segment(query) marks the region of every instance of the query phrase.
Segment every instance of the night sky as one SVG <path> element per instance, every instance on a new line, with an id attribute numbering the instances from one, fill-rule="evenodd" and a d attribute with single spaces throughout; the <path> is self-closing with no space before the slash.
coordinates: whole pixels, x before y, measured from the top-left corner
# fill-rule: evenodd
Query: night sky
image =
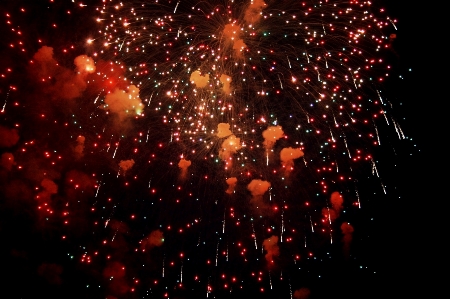
<path id="1" fill-rule="evenodd" d="M 414 7 L 406 1 L 374 1 L 369 9 L 363 1 L 260 1 L 236 3 L 229 1 L 138 1 L 2 0 L 0 30 L 0 266 L 3 298 L 242 298 L 252 296 L 263 298 L 402 298 L 429 292 L 424 275 L 431 244 L 429 221 L 440 195 L 435 173 L 437 152 L 429 146 L 434 134 L 432 72 L 427 70 L 430 49 L 424 45 L 421 25 L 416 16 L 425 14 L 424 7 Z"/>

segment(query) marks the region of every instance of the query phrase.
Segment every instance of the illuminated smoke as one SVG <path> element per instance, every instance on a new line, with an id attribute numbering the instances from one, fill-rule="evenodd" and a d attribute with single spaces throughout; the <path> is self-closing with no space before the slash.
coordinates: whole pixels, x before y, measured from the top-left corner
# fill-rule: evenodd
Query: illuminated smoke
<path id="1" fill-rule="evenodd" d="M 352 235 L 354 231 L 354 229 L 352 225 L 350 225 L 350 223 L 345 222 L 341 224 L 341 229 L 343 236 L 342 240 L 343 244 L 343 251 L 344 253 L 348 258 L 350 250 L 350 246 L 352 239 Z"/>
<path id="2" fill-rule="evenodd" d="M 230 85 L 232 80 L 231 76 L 230 76 L 223 74 L 222 74 L 219 79 L 222 84 L 222 89 L 226 94 L 230 94 L 232 90 L 231 89 Z"/>
<path id="3" fill-rule="evenodd" d="M 225 192 L 228 194 L 232 194 L 234 192 L 236 184 L 237 184 L 237 178 L 235 177 L 231 177 L 227 179 L 226 182 L 228 184 L 228 188 Z"/>
<path id="4" fill-rule="evenodd" d="M 139 115 L 142 113 L 143 105 L 139 96 L 139 88 L 134 85 L 130 85 L 128 88 L 128 91 L 122 90 L 116 88 L 112 93 L 107 94 L 104 100 L 105 104 L 102 109 L 107 109 L 116 115 L 122 120 L 127 117 Z"/>
<path id="5" fill-rule="evenodd" d="M 304 152 L 298 148 L 294 148 L 291 147 L 287 148 L 283 148 L 280 153 L 280 157 L 282 164 L 282 166 L 289 170 L 293 168 L 294 162 L 293 160 L 301 157 L 304 156 Z"/>
<path id="6" fill-rule="evenodd" d="M 308 299 L 310 295 L 311 291 L 307 288 L 306 287 L 302 287 L 294 292 L 293 297 L 295 299 Z"/>
<path id="7" fill-rule="evenodd" d="M 266 130 L 262 132 L 262 135 L 264 139 L 264 147 L 268 150 L 272 149 L 276 142 L 278 140 L 283 137 L 284 133 L 281 126 L 269 126 Z"/>
<path id="8" fill-rule="evenodd" d="M 58 187 L 56 183 L 50 179 L 44 178 L 41 182 L 41 186 L 43 189 L 38 193 L 37 198 L 40 201 L 48 201 L 50 200 L 52 195 L 57 193 L 58 191 Z"/>
<path id="9" fill-rule="evenodd" d="M 217 137 L 222 138 L 232 135 L 232 133 L 230 129 L 230 125 L 227 123 L 220 123 L 218 124 Z"/>
<path id="10" fill-rule="evenodd" d="M 80 135 L 80 136 L 77 137 L 77 144 L 74 149 L 75 155 L 78 158 L 84 157 L 83 156 L 85 137 Z"/>
<path id="11" fill-rule="evenodd" d="M 232 135 L 225 139 L 222 144 L 219 153 L 219 157 L 223 160 L 228 160 L 231 156 L 233 154 L 237 152 L 242 147 L 241 145 L 240 138 L 238 138 L 234 135 Z"/>
<path id="12" fill-rule="evenodd" d="M 225 40 L 225 44 L 235 50 L 237 57 L 242 57 L 242 51 L 247 47 L 243 40 L 240 37 L 241 33 L 240 32 L 241 30 L 239 26 L 233 23 L 231 23 L 224 26 L 223 35 L 223 36 Z"/>
<path id="13" fill-rule="evenodd" d="M 53 56 L 53 47 L 43 46 L 34 54 L 31 72 L 36 76 L 38 81 L 44 83 L 42 86 L 45 92 L 58 99 L 68 100 L 80 97 L 87 86 L 87 76 L 96 70 L 93 59 L 85 55 L 78 56 L 73 60 L 76 67 L 76 71 L 60 66 Z"/>
<path id="14" fill-rule="evenodd" d="M 337 216 L 338 217 L 343 208 L 343 199 L 342 195 L 338 192 L 333 192 L 331 195 L 330 199 L 333 210 L 336 212 Z"/>
<path id="15" fill-rule="evenodd" d="M 0 125 L 0 148 L 6 148 L 14 146 L 19 140 L 19 135 L 16 129 L 10 129 L 6 127 Z"/>
<path id="16" fill-rule="evenodd" d="M 278 240 L 278 237 L 274 235 L 264 240 L 263 243 L 263 247 L 266 252 L 265 257 L 266 261 L 270 263 L 273 263 L 273 258 L 279 256 L 280 252 L 279 253 L 279 248 L 277 244 Z"/>
<path id="17" fill-rule="evenodd" d="M 129 159 L 131 160 L 121 160 L 119 163 L 120 170 L 122 171 L 124 175 L 130 169 L 131 169 L 135 162 L 133 159 Z"/>
<path id="18" fill-rule="evenodd" d="M 162 231 L 158 229 L 151 232 L 145 239 L 141 241 L 141 248 L 144 252 L 147 249 L 152 249 L 152 248 L 161 246 L 164 242 L 164 238 L 163 233 Z"/>
<path id="19" fill-rule="evenodd" d="M 209 74 L 202 75 L 200 72 L 201 71 L 195 71 L 191 73 L 190 80 L 192 83 L 196 85 L 196 87 L 201 88 L 205 87 L 208 85 L 209 79 Z"/>
<path id="20" fill-rule="evenodd" d="M 187 175 L 187 171 L 189 166 L 191 165 L 191 161 L 187 160 L 186 160 L 183 158 L 181 158 L 178 164 L 178 166 L 181 170 L 180 177 L 183 179 L 185 179 Z"/>
<path id="21" fill-rule="evenodd" d="M 247 24 L 253 24 L 257 23 L 260 19 L 262 15 L 261 14 L 262 10 L 266 5 L 266 3 L 262 0 L 252 0 L 246 10 L 245 13 L 244 19 Z"/>
<path id="22" fill-rule="evenodd" d="M 14 158 L 13 154 L 9 153 L 4 153 L 1 155 L 0 162 L 0 167 L 1 167 L 9 171 L 13 168 L 11 167 L 16 164 L 14 160 Z"/>

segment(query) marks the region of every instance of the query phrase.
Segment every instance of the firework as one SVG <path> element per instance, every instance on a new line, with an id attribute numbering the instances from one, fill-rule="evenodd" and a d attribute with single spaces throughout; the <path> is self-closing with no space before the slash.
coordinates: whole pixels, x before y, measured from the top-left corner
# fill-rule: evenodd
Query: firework
<path id="1" fill-rule="evenodd" d="M 59 63 L 52 47 L 44 45 L 34 52 L 27 70 L 35 80 L 34 91 L 50 100 L 32 113 L 35 123 L 45 124 L 46 131 L 37 134 L 33 126 L 17 153 L 4 152 L 1 162 L 5 171 L 17 171 L 19 161 L 29 173 L 23 176 L 35 186 L 34 195 L 40 215 L 52 218 L 56 212 L 66 225 L 62 238 L 82 247 L 79 261 L 99 270 L 95 279 L 101 282 L 105 293 L 119 297 L 134 294 L 144 297 L 196 294 L 209 298 L 254 292 L 306 298 L 311 291 L 302 283 L 321 271 L 313 269 L 326 258 L 349 260 L 357 258 L 352 252 L 352 237 L 357 231 L 365 201 L 360 192 L 370 181 L 372 190 L 381 193 L 389 192 L 383 181 L 374 152 L 384 140 L 405 137 L 384 95 L 384 82 L 390 73 L 391 46 L 397 22 L 384 14 L 384 10 L 367 1 L 111 1 L 86 6 L 83 11 L 96 16 L 98 25 L 87 37 L 87 53 L 72 53 L 74 67 Z M 17 130 L 6 123 L 0 127 L 1 147 L 8 149 L 19 144 Z M 36 146 L 43 146 L 46 161 L 34 166 L 24 161 L 39 151 Z M 61 116 L 57 114 L 62 100 L 65 108 Z M 62 143 L 51 139 L 55 135 L 61 136 Z M 2 112 L 9 108 L 5 99 Z"/>

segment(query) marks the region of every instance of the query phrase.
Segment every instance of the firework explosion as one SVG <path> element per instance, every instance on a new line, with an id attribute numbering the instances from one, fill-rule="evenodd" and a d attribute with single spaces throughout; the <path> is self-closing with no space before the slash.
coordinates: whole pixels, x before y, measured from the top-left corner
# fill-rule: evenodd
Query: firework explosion
<path id="1" fill-rule="evenodd" d="M 111 298 L 223 297 L 256 294 L 282 298 L 308 298 L 318 284 L 324 265 L 337 261 L 351 266 L 364 264 L 364 254 L 359 255 L 352 251 L 354 235 L 363 245 L 369 224 L 370 196 L 382 196 L 390 191 L 380 174 L 376 152 L 382 143 L 406 139 L 384 94 L 384 82 L 391 73 L 392 43 L 396 37 L 396 22 L 368 1 L 131 1 L 111 1 L 76 6 L 96 18 L 96 25 L 72 45 L 71 36 L 38 38 L 27 44 L 14 17 L 7 13 L 6 22 L 12 31 L 10 47 L 27 57 L 27 65 L 22 67 L 30 80 L 20 83 L 8 70 L 3 74 L 1 140 L 2 193 L 5 198 L 18 198 L 27 203 L 40 230 L 56 232 L 70 258 L 90 271 L 90 282 L 100 286 L 94 293 Z M 62 269 L 57 263 L 42 263 L 38 273 L 54 284 L 60 284 Z M 76 13 L 67 10 L 66 14 L 74 21 Z"/>

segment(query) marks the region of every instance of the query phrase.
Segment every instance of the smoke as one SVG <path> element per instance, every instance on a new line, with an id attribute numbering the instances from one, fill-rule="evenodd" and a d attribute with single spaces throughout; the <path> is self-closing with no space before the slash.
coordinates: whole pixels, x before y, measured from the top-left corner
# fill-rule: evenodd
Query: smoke
<path id="1" fill-rule="evenodd" d="M 244 19 L 247 24 L 253 24 L 257 23 L 260 19 L 262 15 L 261 14 L 262 10 L 266 5 L 266 3 L 262 0 L 251 0 L 251 1 L 245 12 L 245 14 Z"/>
<path id="2" fill-rule="evenodd" d="M 223 142 L 219 151 L 219 157 L 223 160 L 228 160 L 231 156 L 233 154 L 237 152 L 242 147 L 240 142 L 240 138 L 238 138 L 234 135 L 232 135 L 223 141 Z"/>
<path id="3" fill-rule="evenodd" d="M 233 23 L 231 23 L 224 26 L 223 34 L 224 40 L 225 38 L 225 43 L 228 47 L 232 47 L 235 51 L 237 57 L 242 57 L 242 53 L 243 49 L 247 48 L 247 47 L 243 40 L 240 38 L 241 34 L 240 32 L 241 30 L 239 26 Z"/>
<path id="4" fill-rule="evenodd" d="M 0 148 L 8 148 L 13 146 L 19 141 L 19 137 L 18 133 L 16 129 L 10 129 L 6 127 L 0 125 Z"/>
<path id="5" fill-rule="evenodd" d="M 278 240 L 278 237 L 274 235 L 273 235 L 267 239 L 266 238 L 263 242 L 263 249 L 268 252 L 265 254 L 265 258 L 269 263 L 273 263 L 273 261 L 274 257 L 279 256 L 280 252 L 279 253 L 279 248 L 277 244 Z"/>
<path id="6" fill-rule="evenodd" d="M 270 206 L 266 203 L 263 200 L 263 196 L 268 189 L 270 188 L 271 184 L 270 182 L 257 179 L 253 179 L 247 186 L 247 189 L 251 192 L 252 196 L 251 202 L 256 210 L 260 215 L 265 214 L 263 215 L 268 215 L 270 210 Z"/>
<path id="7" fill-rule="evenodd" d="M 328 222 L 332 222 L 337 218 L 338 218 L 343 208 L 343 199 L 342 195 L 338 192 L 333 192 L 330 197 L 331 206 L 333 207 L 329 208 L 325 207 L 322 210 L 322 214 L 325 219 L 323 220 Z"/>
<path id="8" fill-rule="evenodd" d="M 74 149 L 75 156 L 78 158 L 82 158 L 83 156 L 85 137 L 80 135 L 80 136 L 77 137 L 77 144 Z"/>
<path id="9" fill-rule="evenodd" d="M 109 291 L 115 295 L 119 296 L 125 294 L 129 290 L 129 286 L 125 278 L 126 271 L 125 270 L 125 266 L 119 262 L 116 261 L 108 263 L 108 264 L 103 271 L 103 275 L 104 279 L 108 282 L 108 287 Z"/>
<path id="10" fill-rule="evenodd" d="M 269 126 L 262 134 L 264 141 L 263 143 L 265 148 L 268 150 L 272 149 L 277 140 L 278 140 L 283 137 L 284 133 L 281 126 Z"/>
<path id="11" fill-rule="evenodd" d="M 292 170 L 294 165 L 294 159 L 297 159 L 303 156 L 304 156 L 304 152 L 298 148 L 294 148 L 290 147 L 288 148 L 283 148 L 280 153 L 280 157 L 282 164 L 282 166 L 286 168 L 288 170 Z"/>
<path id="12" fill-rule="evenodd" d="M 122 171 L 124 175 L 125 175 L 128 170 L 131 169 L 135 162 L 133 159 L 129 159 L 131 160 L 121 160 L 119 163 L 120 170 Z"/>
<path id="13" fill-rule="evenodd" d="M 226 182 L 228 184 L 228 188 L 225 192 L 228 194 L 232 194 L 234 192 L 236 184 L 237 184 L 237 178 L 235 177 L 231 177 L 227 179 Z"/>
<path id="14" fill-rule="evenodd" d="M 162 245 L 164 241 L 164 239 L 162 231 L 158 229 L 151 232 L 145 239 L 141 241 L 141 248 L 144 252 L 147 249 L 151 249 L 155 247 L 158 247 Z"/>
<path id="15" fill-rule="evenodd" d="M 350 250 L 350 246 L 352 239 L 352 235 L 354 231 L 354 229 L 352 225 L 350 225 L 350 223 L 345 222 L 341 224 L 341 229 L 343 236 L 342 240 L 343 244 L 343 251 L 346 257 L 347 256 L 348 258 Z"/>
<path id="16" fill-rule="evenodd" d="M 232 135 L 232 133 L 230 129 L 230 125 L 227 123 L 219 123 L 218 126 L 217 133 L 217 137 L 222 138 Z"/>
<path id="17" fill-rule="evenodd" d="M 38 76 L 38 81 L 42 83 L 46 93 L 50 94 L 56 98 L 61 99 L 68 100 L 80 97 L 87 86 L 87 76 L 96 70 L 93 59 L 85 55 L 78 56 L 73 60 L 76 67 L 76 71 L 60 66 L 53 56 L 53 47 L 43 46 L 34 54 L 32 63 L 34 67 L 31 70 L 32 75 Z"/>
<path id="18" fill-rule="evenodd" d="M 343 208 L 343 199 L 342 195 L 338 192 L 333 192 L 330 199 L 332 206 L 333 209 L 336 213 L 338 217 Z"/>
<path id="19" fill-rule="evenodd" d="M 307 288 L 306 287 L 302 287 L 294 292 L 293 297 L 295 299 L 308 299 L 310 295 L 311 291 Z"/>
<path id="20" fill-rule="evenodd" d="M 140 115 L 143 109 L 143 105 L 139 96 L 139 88 L 134 85 L 130 85 L 127 91 L 116 88 L 112 93 L 107 94 L 104 101 L 105 103 L 103 109 L 107 109 L 119 117 L 120 120 L 122 120 L 129 116 Z"/>
<path id="21" fill-rule="evenodd" d="M 232 90 L 231 89 L 230 85 L 232 80 L 230 76 L 223 74 L 222 74 L 219 79 L 222 84 L 222 88 L 223 90 L 226 94 L 230 94 Z"/>
<path id="22" fill-rule="evenodd" d="M 187 175 L 187 171 L 189 166 L 191 165 L 191 161 L 187 160 L 186 160 L 183 158 L 181 158 L 178 164 L 178 166 L 181 170 L 180 177 L 183 179 L 185 179 Z"/>
<path id="23" fill-rule="evenodd" d="M 71 170 L 66 173 L 66 182 L 72 185 L 77 189 L 81 190 L 84 192 L 91 190 L 91 192 L 93 191 L 96 185 L 96 179 L 91 176 L 90 176 L 83 172 L 76 170 Z"/>
<path id="24" fill-rule="evenodd" d="M 191 73 L 190 80 L 192 83 L 196 85 L 196 87 L 201 88 L 206 87 L 208 84 L 209 78 L 209 74 L 201 75 L 200 71 L 193 71 L 195 72 Z"/>
<path id="25" fill-rule="evenodd" d="M 38 193 L 37 198 L 39 201 L 43 201 L 45 202 L 49 201 L 52 195 L 57 193 L 58 191 L 58 187 L 56 183 L 50 179 L 44 178 L 41 182 L 41 186 L 43 189 Z"/>
<path id="26" fill-rule="evenodd" d="M 333 222 L 338 216 L 338 215 L 334 209 L 325 207 L 323 208 L 322 209 L 322 215 L 324 218 L 323 222 L 324 221 L 328 223 Z"/>
<path id="27" fill-rule="evenodd" d="M 11 167 L 16 164 L 14 160 L 14 158 L 13 154 L 9 153 L 4 153 L 1 155 L 0 162 L 0 167 L 5 169 L 9 171 L 13 168 Z"/>

